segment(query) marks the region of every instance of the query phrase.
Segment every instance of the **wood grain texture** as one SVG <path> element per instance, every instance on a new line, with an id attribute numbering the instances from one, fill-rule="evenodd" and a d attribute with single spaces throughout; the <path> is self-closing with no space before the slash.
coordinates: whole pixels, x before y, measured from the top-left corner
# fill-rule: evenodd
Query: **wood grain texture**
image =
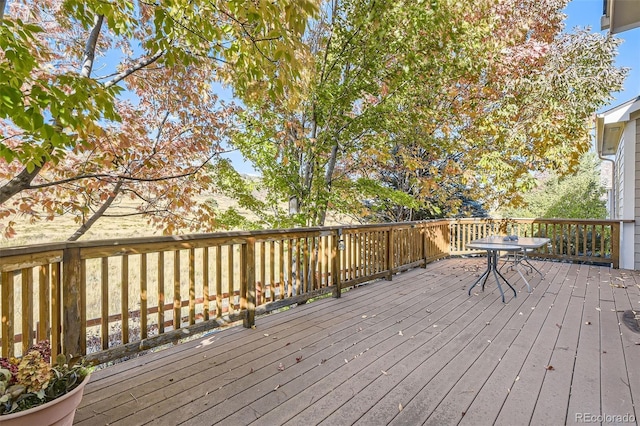
<path id="1" fill-rule="evenodd" d="M 467 289 L 484 267 L 483 258 L 445 259 L 395 276 L 392 282 L 381 280 L 350 289 L 339 298 L 324 298 L 285 311 L 255 318 L 256 329 L 232 327 L 95 372 L 76 416 L 76 425 L 118 424 L 189 425 L 234 424 L 276 425 L 391 424 L 573 424 L 580 413 L 639 416 L 632 403 L 640 398 L 638 335 L 618 323 L 618 312 L 640 303 L 640 273 L 594 266 L 534 261 L 545 277 L 528 276 L 534 290 L 529 294 L 517 272 L 506 275 L 519 292 L 504 305 L 494 283 L 467 296 Z"/>

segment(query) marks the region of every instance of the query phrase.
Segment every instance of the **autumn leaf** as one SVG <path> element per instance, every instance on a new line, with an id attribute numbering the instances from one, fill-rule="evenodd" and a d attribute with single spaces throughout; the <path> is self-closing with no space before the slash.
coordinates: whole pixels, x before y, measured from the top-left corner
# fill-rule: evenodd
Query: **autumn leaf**
<path id="1" fill-rule="evenodd" d="M 555 368 L 551 365 L 547 365 L 549 366 L 545 366 L 545 369 L 550 370 L 555 370 Z"/>

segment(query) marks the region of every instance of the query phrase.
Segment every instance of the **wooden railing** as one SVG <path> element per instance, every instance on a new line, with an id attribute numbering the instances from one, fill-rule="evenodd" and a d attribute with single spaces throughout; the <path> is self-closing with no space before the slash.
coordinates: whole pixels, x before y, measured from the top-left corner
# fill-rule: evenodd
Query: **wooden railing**
<path id="1" fill-rule="evenodd" d="M 450 254 L 455 255 L 473 253 L 465 247 L 471 240 L 491 235 L 516 235 L 520 237 L 546 237 L 550 239 L 550 243 L 536 251 L 535 256 L 540 258 L 555 259 L 564 261 L 587 262 L 610 264 L 615 268 L 619 268 L 620 254 L 620 222 L 607 220 L 551 219 L 492 219 L 466 218 L 451 221 L 450 234 L 451 247 Z"/>
<path id="2" fill-rule="evenodd" d="M 253 326 L 257 315 L 329 294 L 339 298 L 343 289 L 378 278 L 391 279 L 395 273 L 452 255 L 466 254 L 465 244 L 473 239 L 492 234 L 542 235 L 552 237 L 552 243 L 535 256 L 572 260 L 610 262 L 617 267 L 619 230 L 617 222 L 599 221 L 494 220 L 460 219 L 390 224 L 221 233 L 182 236 L 58 243 L 0 249 L 0 312 L 2 319 L 0 334 L 2 356 L 19 356 L 36 341 L 50 339 L 54 356 L 59 353 L 81 356 L 98 363 L 121 358 L 239 320 L 247 327 Z"/>

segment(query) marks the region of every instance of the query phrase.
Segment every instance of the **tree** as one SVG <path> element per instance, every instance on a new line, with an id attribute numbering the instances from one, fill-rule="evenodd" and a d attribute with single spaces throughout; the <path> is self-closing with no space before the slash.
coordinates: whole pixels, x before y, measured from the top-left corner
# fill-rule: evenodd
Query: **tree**
<path id="1" fill-rule="evenodd" d="M 377 150 L 382 156 L 387 151 L 386 141 L 398 133 L 411 118 L 411 108 L 401 101 L 414 84 L 424 84 L 422 71 L 432 71 L 441 66 L 454 67 L 456 51 L 466 45 L 464 33 L 456 34 L 456 23 L 471 33 L 487 31 L 488 27 L 464 25 L 469 10 L 462 3 L 450 1 L 435 2 L 348 0 L 337 0 L 323 3 L 321 15 L 310 28 L 305 39 L 315 59 L 315 65 L 308 80 L 305 101 L 295 110 L 282 103 L 272 103 L 249 110 L 244 116 L 243 127 L 232 141 L 262 174 L 264 186 L 270 196 L 268 203 L 271 207 L 289 204 L 291 212 L 288 224 L 324 225 L 328 208 L 353 213 L 363 210 L 357 184 L 363 162 Z M 286 208 L 280 208 L 271 215 L 271 223 L 284 223 L 288 220 Z M 436 91 L 450 75 L 434 73 Z"/>
<path id="2" fill-rule="evenodd" d="M 501 214 L 510 217 L 559 218 L 594 219 L 605 219 L 607 214 L 604 197 L 605 189 L 600 181 L 599 160 L 593 152 L 589 152 L 582 156 L 575 172 L 564 176 L 553 174 L 538 178 L 539 185 L 532 191 L 523 195 L 524 205 L 518 208 L 507 208 L 501 209 Z"/>
<path id="3" fill-rule="evenodd" d="M 316 60 L 301 108 L 295 109 L 276 103 L 249 110 L 234 143 L 260 170 L 270 197 L 268 205 L 283 206 L 290 200 L 293 224 L 322 225 L 328 208 L 363 219 L 386 210 L 382 220 L 414 218 L 417 210 L 437 215 L 444 211 L 456 213 L 464 201 L 475 200 L 487 204 L 521 201 L 521 194 L 535 185 L 534 172 L 552 170 L 564 173 L 571 171 L 589 144 L 589 122 L 594 111 L 610 99 L 610 93 L 620 88 L 626 72 L 612 65 L 618 40 L 577 28 L 573 33 L 562 33 L 564 0 L 486 1 L 443 1 L 425 2 L 338 0 L 323 3 L 321 17 L 310 28 L 306 39 Z M 286 222 L 286 209 L 280 207 L 271 218 L 273 224 Z"/>
<path id="4" fill-rule="evenodd" d="M 139 213 L 147 215 L 167 232 L 186 225 L 211 229 L 213 217 L 204 206 L 199 223 L 180 219 L 193 206 L 193 194 L 209 188 L 210 178 L 200 172 L 218 156 L 220 138 L 233 109 L 216 103 L 215 82 L 230 85 L 247 106 L 266 97 L 275 101 L 286 94 L 288 102 L 297 102 L 296 83 L 305 62 L 306 50 L 300 41 L 308 19 L 318 9 L 313 0 L 270 2 L 168 0 L 160 2 L 47 0 L 10 3 L 0 25 L 0 219 L 25 211 L 35 220 L 74 213 L 81 221 L 80 234 L 122 194 L 140 199 Z M 13 226 L 3 220 L 4 234 L 11 235 Z M 188 184 L 180 180 L 194 178 Z"/>
<path id="5" fill-rule="evenodd" d="M 455 213 L 463 200 L 475 200 L 487 205 L 510 203 L 516 205 L 522 201 L 521 196 L 535 184 L 534 173 L 550 170 L 562 174 L 571 172 L 576 166 L 579 157 L 590 145 L 589 129 L 593 113 L 610 99 L 610 93 L 620 88 L 627 71 L 613 67 L 617 40 L 577 28 L 573 33 L 561 33 L 565 1 L 523 1 L 519 2 L 497 2 L 488 9 L 488 17 L 475 16 L 482 22 L 490 22 L 492 36 L 482 43 L 484 49 L 471 42 L 457 56 L 462 62 L 449 70 L 450 84 L 442 86 L 442 91 L 432 91 L 433 84 L 414 85 L 415 92 L 407 96 L 405 109 L 412 109 L 414 115 L 401 135 L 389 139 L 389 149 L 402 155 L 401 162 L 395 157 L 375 156 L 376 161 L 367 167 L 367 178 L 386 186 L 386 192 L 392 189 L 411 193 L 425 208 Z M 396 183 L 388 183 L 384 177 L 390 174 L 411 182 L 411 192 Z M 412 212 L 415 206 L 408 204 L 394 204 L 395 211 Z M 462 57 L 473 61 L 472 66 L 463 62 Z"/>

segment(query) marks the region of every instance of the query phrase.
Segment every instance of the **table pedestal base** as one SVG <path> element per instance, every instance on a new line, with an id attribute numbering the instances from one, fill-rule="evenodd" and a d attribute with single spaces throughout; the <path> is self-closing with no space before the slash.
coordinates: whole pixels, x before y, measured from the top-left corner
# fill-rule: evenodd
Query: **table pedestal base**
<path id="1" fill-rule="evenodd" d="M 498 253 L 499 250 L 487 250 L 487 268 L 484 272 L 468 290 L 468 294 L 470 295 L 473 288 L 479 284 L 482 280 L 482 289 L 484 292 L 484 288 L 489 275 L 493 273 L 498 286 L 498 288 L 502 297 L 502 302 L 505 303 L 505 299 L 504 292 L 501 285 L 500 278 L 509 286 L 514 293 L 514 297 L 517 297 L 517 293 L 513 286 L 512 286 L 500 272 L 497 267 Z"/>

